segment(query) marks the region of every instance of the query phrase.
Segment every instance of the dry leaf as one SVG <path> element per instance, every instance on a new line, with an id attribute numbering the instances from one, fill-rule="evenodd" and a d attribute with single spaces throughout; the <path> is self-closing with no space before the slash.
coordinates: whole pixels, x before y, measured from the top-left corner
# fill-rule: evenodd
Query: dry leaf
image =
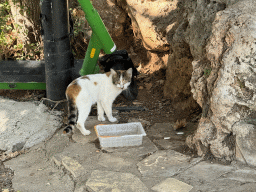
<path id="1" fill-rule="evenodd" d="M 175 130 L 186 127 L 187 124 L 186 119 L 181 119 L 183 120 L 177 120 L 175 124 L 174 125 L 174 130 Z"/>

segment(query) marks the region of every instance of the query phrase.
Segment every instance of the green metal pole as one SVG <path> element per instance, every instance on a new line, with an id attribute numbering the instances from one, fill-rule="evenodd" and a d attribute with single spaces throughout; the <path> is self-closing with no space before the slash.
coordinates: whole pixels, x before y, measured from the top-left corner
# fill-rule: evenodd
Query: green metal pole
<path id="1" fill-rule="evenodd" d="M 110 54 L 114 52 L 116 48 L 116 47 L 109 34 L 106 28 L 97 11 L 92 5 L 90 1 L 91 0 L 78 0 L 85 14 L 86 19 L 91 27 L 93 32 L 97 35 L 102 45 L 102 47 L 104 51 L 106 54 Z"/>
<path id="2" fill-rule="evenodd" d="M 25 90 L 46 90 L 46 83 L 29 82 L 23 83 L 25 82 L 17 82 L 13 83 L 0 83 L 0 89 L 8 89 Z"/>
<path id="3" fill-rule="evenodd" d="M 102 49 L 102 46 L 97 36 L 96 36 L 93 31 L 91 37 L 87 50 L 83 64 L 82 68 L 79 73 L 80 73 L 81 76 L 85 75 L 90 74 L 98 73 L 97 69 L 96 69 L 98 57 L 101 49 Z"/>
<path id="4" fill-rule="evenodd" d="M 88 22 L 91 27 L 93 32 L 91 37 L 83 64 L 82 68 L 80 71 L 80 75 L 84 75 L 91 74 L 97 72 L 99 68 L 97 67 L 96 66 L 99 55 L 101 48 L 106 54 L 110 54 L 112 53 L 116 50 L 116 46 L 110 36 L 105 26 L 98 13 L 94 8 L 91 3 L 90 0 L 78 0 L 85 14 L 85 16 Z"/>

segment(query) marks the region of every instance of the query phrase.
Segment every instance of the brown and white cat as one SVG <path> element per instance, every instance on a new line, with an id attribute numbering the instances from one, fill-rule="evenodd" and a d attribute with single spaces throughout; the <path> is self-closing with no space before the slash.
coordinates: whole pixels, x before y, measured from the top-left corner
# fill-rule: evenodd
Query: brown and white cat
<path id="1" fill-rule="evenodd" d="M 87 118 L 91 110 L 91 106 L 97 102 L 98 121 L 105 121 L 104 111 L 110 122 L 114 122 L 118 120 L 112 116 L 112 105 L 117 96 L 130 85 L 132 77 L 132 67 L 127 70 L 115 70 L 111 69 L 109 72 L 102 74 L 95 74 L 83 76 L 78 78 L 71 82 L 67 88 L 66 93 L 66 97 L 68 101 L 68 106 L 69 114 L 68 121 L 68 126 L 64 128 L 64 133 L 72 134 L 75 126 L 80 130 L 83 135 L 89 135 L 90 131 L 86 129 L 84 125 Z"/>

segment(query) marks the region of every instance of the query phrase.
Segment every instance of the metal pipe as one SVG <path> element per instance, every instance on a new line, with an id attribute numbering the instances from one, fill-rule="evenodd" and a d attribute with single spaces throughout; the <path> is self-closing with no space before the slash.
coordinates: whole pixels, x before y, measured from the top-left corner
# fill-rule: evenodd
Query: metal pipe
<path id="1" fill-rule="evenodd" d="M 65 91 L 67 86 L 71 80 L 71 68 L 73 61 L 73 56 L 70 50 L 70 45 L 68 29 L 67 0 L 43 0 L 41 8 L 42 14 L 42 23 L 44 31 L 44 50 L 45 64 L 46 86 L 46 90 L 47 98 L 56 101 L 61 100 L 65 98 Z"/>
<path id="2" fill-rule="evenodd" d="M 97 67 L 97 62 L 100 51 L 102 47 L 101 43 L 95 34 L 96 33 L 92 33 L 90 40 L 85 57 L 83 64 L 83 66 L 79 73 L 81 74 L 79 75 L 84 75 L 98 73 L 99 71 Z"/>
<path id="3" fill-rule="evenodd" d="M 90 1 L 91 0 L 78 0 L 85 14 L 86 19 L 91 27 L 93 32 L 98 38 L 102 45 L 102 47 L 104 51 L 106 54 L 110 54 L 114 52 L 116 48 L 116 46 L 112 40 L 106 28 L 97 11 L 92 5 Z"/>
<path id="4" fill-rule="evenodd" d="M 80 75 L 84 75 L 96 73 L 98 72 L 97 60 L 98 60 L 99 55 L 101 48 L 106 54 L 110 54 L 112 53 L 116 50 L 116 46 L 110 36 L 106 28 L 97 11 L 92 5 L 90 1 L 91 0 L 78 0 L 85 14 L 85 17 L 92 29 L 92 34 L 87 50 L 83 64 L 82 68 L 80 71 Z"/>

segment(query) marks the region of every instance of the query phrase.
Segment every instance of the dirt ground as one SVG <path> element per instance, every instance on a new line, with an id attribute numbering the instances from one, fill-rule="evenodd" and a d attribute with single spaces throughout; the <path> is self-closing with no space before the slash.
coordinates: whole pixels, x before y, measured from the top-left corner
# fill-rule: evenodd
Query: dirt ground
<path id="1" fill-rule="evenodd" d="M 197 122 L 200 116 L 201 110 L 199 109 L 196 111 L 190 112 L 186 112 L 178 114 L 173 110 L 171 101 L 163 97 L 163 89 L 165 78 L 165 71 L 159 71 L 153 74 L 145 74 L 141 73 L 137 78 L 138 86 L 139 93 L 137 99 L 133 101 L 129 101 L 125 99 L 123 95 L 118 96 L 114 103 L 114 107 L 137 106 L 143 107 L 146 110 L 142 111 L 135 110 L 127 112 L 119 112 L 119 123 L 126 123 L 130 120 L 135 119 L 144 122 L 144 127 L 147 133 L 149 127 L 157 123 L 170 123 L 176 126 L 180 130 L 189 134 L 192 134 L 196 128 Z M 24 90 L 0 90 L 0 96 L 6 97 L 12 99 L 20 101 L 40 101 L 41 99 L 46 97 L 46 92 L 41 90 L 34 91 Z M 0 189 L 9 189 L 9 191 L 13 191 L 11 186 L 12 186 L 11 180 L 14 174 L 10 169 L 4 167 L 0 160 Z M 181 145 L 181 146 L 177 148 L 177 151 L 188 154 L 193 154 L 185 145 Z M 153 142 L 155 138 L 153 133 L 159 134 L 159 130 L 151 130 L 149 137 Z M 64 119 L 63 126 L 60 128 L 64 127 L 67 122 L 67 114 L 65 110 Z M 183 120 L 183 123 L 177 123 L 177 120 Z M 183 140 L 185 140 L 185 136 Z"/>

